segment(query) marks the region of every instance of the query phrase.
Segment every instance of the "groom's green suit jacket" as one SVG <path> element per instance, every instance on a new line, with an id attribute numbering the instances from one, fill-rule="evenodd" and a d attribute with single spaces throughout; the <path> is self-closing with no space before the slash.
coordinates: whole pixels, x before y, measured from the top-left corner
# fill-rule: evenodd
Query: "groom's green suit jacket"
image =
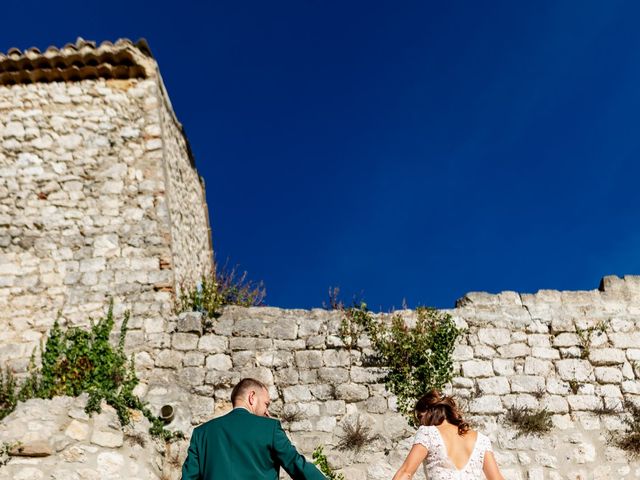
<path id="1" fill-rule="evenodd" d="M 227 414 L 209 421 L 194 429 L 187 455 L 182 471 L 182 480 L 278 480 L 280 466 L 295 480 L 326 480 L 317 468 L 298 453 L 287 437 L 278 420 L 255 415 L 242 408 L 236 408 Z"/>

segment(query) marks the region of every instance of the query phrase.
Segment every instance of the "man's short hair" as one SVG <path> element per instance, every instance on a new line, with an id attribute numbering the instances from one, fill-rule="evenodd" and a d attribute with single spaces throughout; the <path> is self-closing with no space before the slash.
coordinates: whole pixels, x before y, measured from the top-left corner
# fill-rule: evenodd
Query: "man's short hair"
<path id="1" fill-rule="evenodd" d="M 251 389 L 263 389 L 268 391 L 267 386 L 262 382 L 258 380 L 251 378 L 244 378 L 234 387 L 231 393 L 231 401 L 234 406 L 239 399 L 246 394 L 247 391 Z"/>

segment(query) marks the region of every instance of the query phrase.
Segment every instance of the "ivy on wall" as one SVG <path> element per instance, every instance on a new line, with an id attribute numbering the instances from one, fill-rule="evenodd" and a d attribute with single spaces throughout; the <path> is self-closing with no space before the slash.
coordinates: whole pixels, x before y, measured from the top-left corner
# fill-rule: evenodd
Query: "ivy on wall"
<path id="1" fill-rule="evenodd" d="M 88 393 L 89 398 L 85 409 L 87 413 L 100 412 L 102 399 L 115 409 L 122 424 L 126 426 L 130 421 L 130 409 L 139 409 L 151 422 L 150 434 L 167 440 L 182 434 L 166 430 L 161 419 L 154 415 L 149 409 L 132 391 L 139 382 L 134 369 L 133 355 L 129 360 L 124 351 L 129 315 L 127 311 L 121 325 L 119 341 L 116 347 L 112 346 L 109 339 L 115 323 L 113 315 L 113 302 L 111 302 L 106 315 L 95 323 L 87 330 L 77 327 L 62 328 L 57 319 L 51 330 L 41 355 L 41 367 L 35 365 L 35 351 L 31 359 L 28 376 L 19 388 L 11 371 L 7 368 L 3 374 L 0 370 L 0 420 L 14 410 L 18 402 L 34 398 L 49 399 L 59 395 L 77 396 L 84 392 Z"/>

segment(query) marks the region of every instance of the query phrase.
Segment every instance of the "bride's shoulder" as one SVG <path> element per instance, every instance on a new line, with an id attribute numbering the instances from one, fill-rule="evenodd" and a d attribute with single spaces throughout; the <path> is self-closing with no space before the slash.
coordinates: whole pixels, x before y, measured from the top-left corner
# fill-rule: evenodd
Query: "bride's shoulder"
<path id="1" fill-rule="evenodd" d="M 482 449 L 485 450 L 492 450 L 491 441 L 489 437 L 481 432 L 477 432 L 477 442 Z"/>

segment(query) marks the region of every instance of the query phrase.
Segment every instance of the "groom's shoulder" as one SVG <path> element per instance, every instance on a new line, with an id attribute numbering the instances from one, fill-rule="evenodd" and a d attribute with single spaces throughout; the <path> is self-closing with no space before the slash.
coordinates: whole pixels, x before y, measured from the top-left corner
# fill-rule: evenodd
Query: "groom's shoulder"
<path id="1" fill-rule="evenodd" d="M 195 430 L 201 431 L 205 431 L 218 428 L 222 428 L 230 424 L 252 424 L 261 428 L 276 428 L 276 425 L 280 425 L 280 421 L 274 418 L 258 416 L 246 411 L 238 411 L 238 409 L 234 409 L 221 416 L 212 419 L 198 426 Z"/>

